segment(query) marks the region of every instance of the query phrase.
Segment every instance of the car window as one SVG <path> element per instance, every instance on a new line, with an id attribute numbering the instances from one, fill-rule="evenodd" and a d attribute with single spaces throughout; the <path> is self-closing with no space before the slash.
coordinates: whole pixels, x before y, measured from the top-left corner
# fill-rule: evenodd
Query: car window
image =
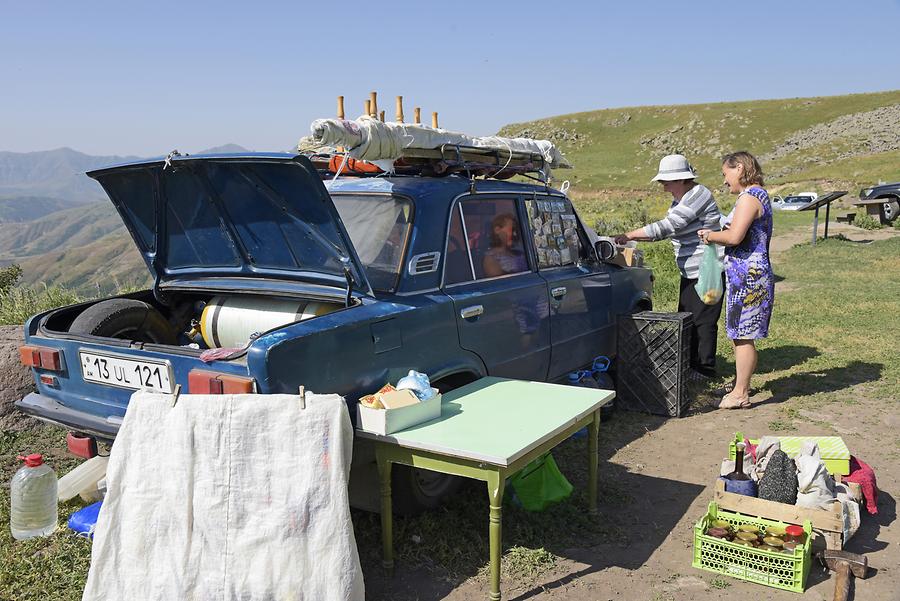
<path id="1" fill-rule="evenodd" d="M 531 271 L 523 240 L 523 229 L 520 223 L 514 199 L 472 198 L 461 201 L 451 216 L 444 284 L 450 284 L 496 277 Z"/>
<path id="2" fill-rule="evenodd" d="M 529 217 L 530 230 L 534 240 L 538 261 L 538 267 L 542 269 L 570 265 L 586 257 L 586 248 L 579 234 L 577 218 L 569 200 L 555 197 L 525 199 L 526 211 Z"/>
<path id="3" fill-rule="evenodd" d="M 391 291 L 396 287 L 403 263 L 404 254 L 412 219 L 412 203 L 407 199 L 393 196 L 370 194 L 334 194 L 332 198 L 336 208 L 364 267 L 368 279 L 374 290 Z"/>

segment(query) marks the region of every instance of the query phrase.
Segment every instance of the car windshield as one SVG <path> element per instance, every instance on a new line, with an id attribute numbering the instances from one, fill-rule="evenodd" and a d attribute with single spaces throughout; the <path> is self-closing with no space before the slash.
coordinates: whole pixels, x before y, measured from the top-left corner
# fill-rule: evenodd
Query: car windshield
<path id="1" fill-rule="evenodd" d="M 813 200 L 809 197 L 803 196 L 788 196 L 783 199 L 783 203 L 790 203 L 805 204 Z"/>
<path id="2" fill-rule="evenodd" d="M 412 217 L 412 205 L 407 199 L 377 194 L 332 194 L 333 201 L 362 263 L 372 288 L 383 291 L 392 291 L 396 288 L 401 270 Z"/>

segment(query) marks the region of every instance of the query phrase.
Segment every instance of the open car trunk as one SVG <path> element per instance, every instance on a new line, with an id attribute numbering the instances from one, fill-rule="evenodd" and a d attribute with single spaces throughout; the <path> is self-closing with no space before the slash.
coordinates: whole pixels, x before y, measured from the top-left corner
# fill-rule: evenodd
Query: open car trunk
<path id="1" fill-rule="evenodd" d="M 46 317 L 42 328 L 51 335 L 65 333 L 73 337 L 97 337 L 118 341 L 179 348 L 186 353 L 211 348 L 242 348 L 266 332 L 352 306 L 360 296 L 373 294 L 365 272 L 331 198 L 312 164 L 305 157 L 293 155 L 229 156 L 173 157 L 101 169 L 88 173 L 102 185 L 121 216 L 154 279 L 154 290 L 61 309 Z"/>

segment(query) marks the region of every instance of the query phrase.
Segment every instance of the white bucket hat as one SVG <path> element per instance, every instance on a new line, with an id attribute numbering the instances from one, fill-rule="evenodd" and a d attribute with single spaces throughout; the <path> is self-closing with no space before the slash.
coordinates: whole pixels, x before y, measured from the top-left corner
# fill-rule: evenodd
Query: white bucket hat
<path id="1" fill-rule="evenodd" d="M 677 154 L 664 156 L 660 161 L 658 172 L 656 176 L 650 181 L 668 181 L 692 179 L 696 177 L 696 172 L 683 155 Z"/>

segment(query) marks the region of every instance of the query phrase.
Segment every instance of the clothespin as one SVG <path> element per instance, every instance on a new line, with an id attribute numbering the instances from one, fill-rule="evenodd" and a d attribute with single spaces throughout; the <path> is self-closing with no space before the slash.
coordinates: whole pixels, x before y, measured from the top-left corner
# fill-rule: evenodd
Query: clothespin
<path id="1" fill-rule="evenodd" d="M 306 409 L 305 388 L 302 384 L 299 388 L 299 403 L 301 411 Z"/>
<path id="2" fill-rule="evenodd" d="M 176 384 L 175 387 L 173 394 L 172 393 L 173 398 L 172 405 L 170 405 L 174 408 L 178 401 L 181 391 L 181 384 Z"/>

